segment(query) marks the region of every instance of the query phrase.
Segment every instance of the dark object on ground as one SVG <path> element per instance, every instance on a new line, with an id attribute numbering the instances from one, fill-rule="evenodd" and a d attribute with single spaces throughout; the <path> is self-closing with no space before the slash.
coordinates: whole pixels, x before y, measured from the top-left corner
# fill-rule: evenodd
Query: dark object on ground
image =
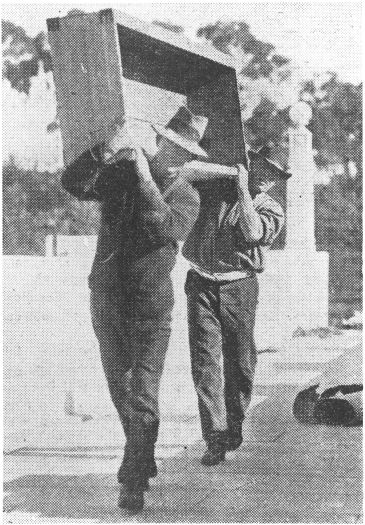
<path id="1" fill-rule="evenodd" d="M 296 396 L 293 407 L 293 413 L 296 419 L 302 423 L 311 424 L 317 424 L 318 422 L 314 415 L 314 408 L 320 397 L 317 391 L 319 384 L 317 384 L 306 389 L 302 391 Z"/>
<path id="2" fill-rule="evenodd" d="M 329 425 L 351 426 L 356 424 L 356 416 L 355 411 L 351 405 L 345 399 L 329 398 L 321 399 L 316 405 L 314 414 L 319 423 Z"/>
<path id="3" fill-rule="evenodd" d="M 309 386 L 297 394 L 293 406 L 293 413 L 296 419 L 302 423 L 309 424 L 319 424 L 349 426 L 361 425 L 363 418 L 363 403 L 362 348 L 359 344 L 357 347 L 348 350 L 342 355 L 329 363 L 323 372 L 321 377 L 316 380 L 315 384 Z"/>
<path id="4" fill-rule="evenodd" d="M 306 424 L 318 424 L 346 426 L 357 426 L 362 424 L 362 397 L 363 385 L 340 385 L 336 388 L 329 389 L 320 394 L 317 391 L 319 383 L 302 391 L 298 394 L 294 402 L 293 409 L 293 413 L 297 420 Z"/>

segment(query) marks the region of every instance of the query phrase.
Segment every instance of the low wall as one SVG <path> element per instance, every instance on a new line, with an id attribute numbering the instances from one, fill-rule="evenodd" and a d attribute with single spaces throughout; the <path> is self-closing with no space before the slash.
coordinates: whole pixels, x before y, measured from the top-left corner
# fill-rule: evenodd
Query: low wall
<path id="1" fill-rule="evenodd" d="M 300 326 L 305 329 L 328 325 L 328 254 L 324 252 L 301 253 L 284 250 L 274 250 L 268 253 L 265 271 L 259 275 L 260 293 L 256 324 L 256 340 L 259 348 L 284 346 L 289 340 L 294 330 Z M 42 274 L 45 281 L 64 289 L 59 293 L 67 294 L 69 289 L 75 295 L 75 289 L 84 290 L 96 244 L 96 236 L 57 236 L 57 242 L 53 244 L 59 257 L 47 257 L 50 262 L 49 271 Z M 183 289 L 188 263 L 179 252 L 173 275 L 176 305 L 175 310 L 177 322 L 183 320 L 186 327 L 186 303 Z M 52 246 L 52 241 L 48 238 L 47 245 Z M 180 330 L 179 337 L 187 337 Z M 60 281 L 55 284 L 54 279 Z"/>

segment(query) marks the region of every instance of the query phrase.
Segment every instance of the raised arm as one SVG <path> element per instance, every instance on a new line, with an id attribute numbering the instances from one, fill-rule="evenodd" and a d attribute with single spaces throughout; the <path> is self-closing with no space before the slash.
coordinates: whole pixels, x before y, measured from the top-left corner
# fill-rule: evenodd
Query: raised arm
<path id="1" fill-rule="evenodd" d="M 263 235 L 263 225 L 259 214 L 255 209 L 248 187 L 248 171 L 242 166 L 238 166 L 238 182 L 237 180 L 239 211 L 239 223 L 245 239 L 248 242 L 259 242 Z"/>
<path id="2" fill-rule="evenodd" d="M 248 180 L 247 171 L 243 166 L 239 166 L 238 179 L 238 194 L 239 216 L 239 222 L 240 228 L 246 241 L 252 243 L 262 246 L 270 246 L 279 233 L 284 223 L 284 214 L 280 205 L 272 199 L 268 197 L 266 201 L 263 205 L 256 208 L 253 200 L 248 189 Z"/>

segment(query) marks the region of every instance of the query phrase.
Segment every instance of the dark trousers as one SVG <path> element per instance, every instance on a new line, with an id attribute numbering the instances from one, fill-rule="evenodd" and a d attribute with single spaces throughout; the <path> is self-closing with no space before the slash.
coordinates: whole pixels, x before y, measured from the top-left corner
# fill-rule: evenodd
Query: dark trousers
<path id="1" fill-rule="evenodd" d="M 209 445 L 223 438 L 227 430 L 232 434 L 241 433 L 243 419 L 251 398 L 257 355 L 254 339 L 255 316 L 258 300 L 258 282 L 256 276 L 232 282 L 219 283 L 203 278 L 191 269 L 188 273 L 185 289 L 187 296 L 189 333 L 192 373 L 198 399 L 203 438 Z M 223 355 L 223 375 L 220 362 Z"/>
<path id="2" fill-rule="evenodd" d="M 147 475 L 148 462 L 154 457 L 154 446 L 158 438 L 159 416 L 158 397 L 161 378 L 171 330 L 171 306 L 161 310 L 161 300 L 157 297 L 159 304 L 153 317 L 149 317 L 122 295 L 91 291 L 91 311 L 93 327 L 99 343 L 102 363 L 113 403 L 117 410 L 124 429 L 126 440 L 123 462 L 118 474 L 118 480 L 131 488 L 137 488 L 139 484 L 143 485 Z M 142 305 L 142 310 L 147 308 Z M 166 300 L 167 305 L 171 302 Z"/>

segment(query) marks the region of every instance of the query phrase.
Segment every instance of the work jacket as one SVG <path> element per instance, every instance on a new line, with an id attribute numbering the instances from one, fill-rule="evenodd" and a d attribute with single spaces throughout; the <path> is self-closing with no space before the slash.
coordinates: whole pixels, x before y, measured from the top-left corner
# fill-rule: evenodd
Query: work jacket
<path id="1" fill-rule="evenodd" d="M 261 193 L 255 196 L 253 200 L 255 210 L 259 214 L 263 228 L 263 233 L 260 241 L 254 242 L 246 240 L 240 225 L 239 216 L 239 206 L 237 192 L 234 185 L 230 183 L 215 184 L 215 189 L 211 184 L 200 191 L 201 203 L 199 216 L 184 245 L 182 253 L 193 264 L 210 273 L 226 273 L 239 270 L 251 270 L 255 272 L 263 272 L 266 253 L 279 233 L 284 223 L 284 214 L 281 206 L 266 193 Z"/>
<path id="2" fill-rule="evenodd" d="M 166 287 L 170 290 L 170 273 L 174 266 L 178 249 L 178 241 L 185 240 L 199 213 L 199 194 L 188 182 L 176 175 L 153 182 L 140 182 L 135 172 L 134 163 L 123 161 L 117 165 L 103 166 L 97 164 L 90 152 L 86 152 L 65 170 L 62 176 L 62 183 L 65 189 L 80 200 L 96 200 L 101 202 L 101 222 L 95 257 L 89 279 L 89 285 L 92 290 L 107 291 L 112 294 L 123 293 L 129 297 L 131 301 L 138 296 L 142 302 L 152 295 L 163 300 Z"/>

